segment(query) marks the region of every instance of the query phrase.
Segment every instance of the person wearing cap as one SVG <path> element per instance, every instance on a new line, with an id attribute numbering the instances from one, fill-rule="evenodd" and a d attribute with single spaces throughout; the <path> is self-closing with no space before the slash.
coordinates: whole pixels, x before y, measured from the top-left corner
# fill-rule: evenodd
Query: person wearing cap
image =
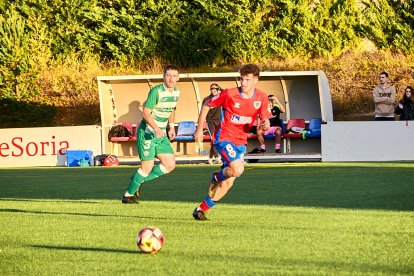
<path id="1" fill-rule="evenodd" d="M 206 118 L 207 126 L 211 137 L 213 135 L 220 121 L 221 113 L 222 110 L 220 105 L 217 107 L 211 108 L 208 112 Z M 217 96 L 222 91 L 221 87 L 217 84 L 213 82 L 210 86 L 210 94 L 206 97 L 204 98 L 202 103 L 203 105 L 205 104 L 213 98 Z M 211 146 L 209 154 L 209 158 L 208 162 L 211 164 L 221 164 L 221 158 L 214 146 L 211 143 Z"/>

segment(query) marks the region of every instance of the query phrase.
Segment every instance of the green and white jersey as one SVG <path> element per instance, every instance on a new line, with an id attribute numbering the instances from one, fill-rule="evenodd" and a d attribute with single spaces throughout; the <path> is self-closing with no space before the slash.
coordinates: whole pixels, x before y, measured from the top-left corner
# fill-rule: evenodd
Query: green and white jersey
<path id="1" fill-rule="evenodd" d="M 160 129 L 165 130 L 168 123 L 168 119 L 175 108 L 177 104 L 180 95 L 180 91 L 175 87 L 173 92 L 168 91 L 162 83 L 150 89 L 148 97 L 144 105 L 147 108 L 152 109 L 151 115 L 157 125 Z M 146 123 L 147 122 L 143 119 L 141 124 L 145 124 L 145 133 L 153 133 L 154 129 Z"/>

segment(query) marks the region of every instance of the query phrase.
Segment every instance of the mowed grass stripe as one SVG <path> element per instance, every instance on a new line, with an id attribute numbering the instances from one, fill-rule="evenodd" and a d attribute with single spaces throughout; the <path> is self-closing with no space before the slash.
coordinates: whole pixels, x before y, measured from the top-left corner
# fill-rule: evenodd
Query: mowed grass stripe
<path id="1" fill-rule="evenodd" d="M 205 223 L 194 222 L 189 215 L 193 206 L 187 203 L 146 202 L 136 208 L 120 208 L 116 201 L 106 211 L 114 215 L 107 217 L 95 216 L 103 206 L 93 204 L 89 205 L 90 217 L 74 213 L 74 203 L 61 206 L 57 203 L 53 203 L 47 208 L 61 210 L 61 215 L 52 214 L 26 213 L 14 217 L 14 221 L 19 223 L 22 228 L 31 230 L 14 237 L 13 245 L 3 252 L 9 252 L 20 248 L 18 255 L 43 259 L 48 263 L 48 267 L 31 267 L 29 271 L 54 273 L 60 269 L 63 262 L 65 268 L 62 272 L 86 273 L 90 268 L 97 273 L 106 271 L 134 274 L 126 268 L 122 269 L 118 267 L 125 259 L 133 261 L 136 266 L 134 273 L 189 273 L 197 275 L 201 272 L 208 273 L 213 265 L 227 274 L 272 273 L 367 273 L 384 274 L 400 272 L 409 272 L 410 248 L 406 242 L 414 237 L 409 225 L 413 218 L 405 212 L 350 210 L 224 204 L 210 214 L 211 220 Z M 135 250 L 134 238 L 138 229 L 149 224 L 156 225 L 162 229 L 166 237 L 166 244 L 160 253 L 153 257 L 140 254 L 132 255 Z M 41 203 L 33 208 L 46 208 Z M 188 263 L 196 264 L 196 267 L 188 266 Z M 76 267 L 72 262 L 78 262 Z M 33 222 L 42 222 L 40 225 Z"/>
<path id="2" fill-rule="evenodd" d="M 0 234 L 0 274 L 9 275 L 18 273 L 31 275 L 48 274 L 105 274 L 198 275 L 274 275 L 323 274 L 382 275 L 413 274 L 414 244 L 413 182 L 402 181 L 414 178 L 414 165 L 374 164 L 375 170 L 388 172 L 386 180 L 383 173 L 359 173 L 372 170 L 368 165 L 320 164 L 290 164 L 248 165 L 245 175 L 238 179 L 229 195 L 208 214 L 210 220 L 204 223 L 192 220 L 191 212 L 206 195 L 206 189 L 213 166 L 179 165 L 173 173 L 143 185 L 143 201 L 138 205 L 120 205 L 120 196 L 126 188 L 130 174 L 136 167 L 100 168 L 75 168 L 12 170 L 0 170 L 11 175 L 18 172 L 21 177 L 0 182 L 0 220 L 3 228 Z M 166 239 L 165 247 L 155 255 L 139 254 L 134 240 L 139 228 L 154 224 L 164 232 Z M 29 181 L 21 181 L 26 174 L 32 176 L 43 176 Z M 292 174 L 298 170 L 306 173 L 298 176 Z"/>

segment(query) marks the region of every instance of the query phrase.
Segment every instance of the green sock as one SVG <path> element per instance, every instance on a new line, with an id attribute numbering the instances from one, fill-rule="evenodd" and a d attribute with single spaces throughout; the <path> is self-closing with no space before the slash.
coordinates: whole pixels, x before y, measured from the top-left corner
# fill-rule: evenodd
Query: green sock
<path id="1" fill-rule="evenodd" d="M 146 173 L 143 173 L 139 168 L 139 170 L 135 172 L 131 178 L 131 181 L 129 186 L 127 190 L 128 193 L 132 195 L 138 190 L 142 183 L 148 175 L 143 175 Z"/>
<path id="2" fill-rule="evenodd" d="M 161 176 L 167 174 L 168 172 L 162 164 L 157 164 L 159 165 L 154 166 L 150 173 L 149 174 L 145 179 L 144 181 L 148 181 Z"/>

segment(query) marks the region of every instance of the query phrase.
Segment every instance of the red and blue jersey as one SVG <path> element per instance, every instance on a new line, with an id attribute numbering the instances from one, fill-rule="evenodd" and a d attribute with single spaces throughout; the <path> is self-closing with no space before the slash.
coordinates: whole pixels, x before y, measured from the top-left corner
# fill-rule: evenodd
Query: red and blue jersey
<path id="1" fill-rule="evenodd" d="M 235 146 L 247 144 L 247 134 L 258 116 L 263 120 L 272 117 L 269 106 L 268 95 L 259 89 L 256 89 L 253 98 L 244 98 L 241 93 L 239 87 L 233 88 L 224 90 L 216 97 L 211 99 L 208 104 L 211 107 L 222 106 L 222 113 L 219 126 L 216 130 L 212 140 L 220 142 L 225 141 L 231 141 Z"/>

